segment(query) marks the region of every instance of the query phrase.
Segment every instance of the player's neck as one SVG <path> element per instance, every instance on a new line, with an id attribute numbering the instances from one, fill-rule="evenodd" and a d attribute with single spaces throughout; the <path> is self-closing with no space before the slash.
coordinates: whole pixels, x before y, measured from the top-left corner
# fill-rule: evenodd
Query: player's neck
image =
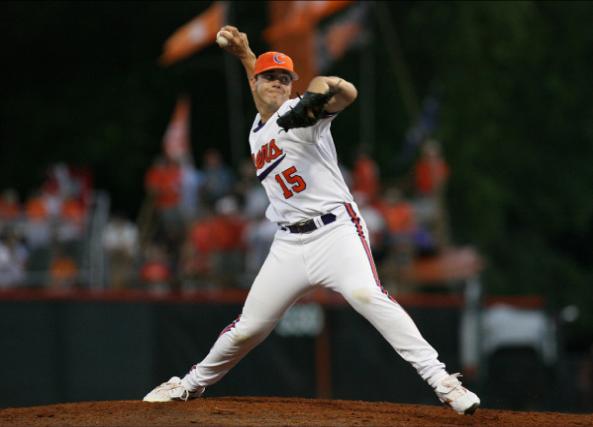
<path id="1" fill-rule="evenodd" d="M 262 111 L 260 111 L 260 121 L 263 123 L 265 123 L 273 116 L 274 112 L 270 113 L 262 113 Z"/>
<path id="2" fill-rule="evenodd" d="M 263 103 L 260 104 L 262 105 L 258 105 L 257 108 L 260 115 L 260 119 L 262 123 L 266 123 L 278 110 L 279 109 L 274 106 L 270 106 L 266 105 Z"/>
<path id="3" fill-rule="evenodd" d="M 254 97 L 256 107 L 260 115 L 260 119 L 262 123 L 266 123 L 278 110 L 281 106 L 274 103 L 269 103 L 258 97 Z"/>

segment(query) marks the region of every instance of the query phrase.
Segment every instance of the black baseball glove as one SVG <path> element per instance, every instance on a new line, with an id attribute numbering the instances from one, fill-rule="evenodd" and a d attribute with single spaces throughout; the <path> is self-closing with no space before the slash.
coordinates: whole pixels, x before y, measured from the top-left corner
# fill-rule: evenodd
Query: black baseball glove
<path id="1" fill-rule="evenodd" d="M 277 124 L 286 132 L 293 128 L 309 127 L 315 124 L 323 115 L 325 106 L 329 101 L 338 91 L 330 89 L 324 93 L 306 92 L 295 106 L 277 119 Z"/>

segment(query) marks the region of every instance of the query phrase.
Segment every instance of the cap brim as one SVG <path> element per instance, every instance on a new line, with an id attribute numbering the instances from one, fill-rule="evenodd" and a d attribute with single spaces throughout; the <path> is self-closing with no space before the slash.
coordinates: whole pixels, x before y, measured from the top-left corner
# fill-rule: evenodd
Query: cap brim
<path id="1" fill-rule="evenodd" d="M 257 73 L 257 75 L 261 74 L 267 71 L 274 70 L 279 70 L 287 72 L 290 74 L 293 80 L 298 80 L 299 78 L 298 74 L 285 68 L 274 66 L 271 66 L 264 68 Z"/>

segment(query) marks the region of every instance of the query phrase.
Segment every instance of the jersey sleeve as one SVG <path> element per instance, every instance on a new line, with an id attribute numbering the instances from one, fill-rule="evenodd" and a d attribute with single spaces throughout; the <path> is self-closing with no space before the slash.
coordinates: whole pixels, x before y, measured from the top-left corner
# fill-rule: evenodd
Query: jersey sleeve
<path id="1" fill-rule="evenodd" d="M 322 134 L 329 131 L 332 122 L 339 113 L 340 112 L 330 113 L 324 112 L 321 118 L 313 127 L 313 138 L 317 142 Z"/>

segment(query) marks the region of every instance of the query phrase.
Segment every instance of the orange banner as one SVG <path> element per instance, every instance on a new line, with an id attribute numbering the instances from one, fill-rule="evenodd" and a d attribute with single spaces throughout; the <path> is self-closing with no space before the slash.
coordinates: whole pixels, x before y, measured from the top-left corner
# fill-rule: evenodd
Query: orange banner
<path id="1" fill-rule="evenodd" d="M 336 0 L 334 1 L 268 1 L 270 23 L 272 24 L 264 31 L 264 38 L 271 44 L 275 39 L 282 38 L 292 33 L 300 33 L 305 32 L 315 27 L 320 20 L 337 12 L 355 2 L 348 0 Z"/>
<path id="2" fill-rule="evenodd" d="M 165 43 L 163 53 L 160 58 L 161 65 L 170 65 L 195 53 L 214 42 L 218 31 L 226 22 L 226 17 L 227 3 L 224 1 L 216 1 L 204 12 L 177 30 L 173 35 L 169 37 Z"/>
<path id="3" fill-rule="evenodd" d="M 190 99 L 185 96 L 178 98 L 176 106 L 171 118 L 167 129 L 163 138 L 163 150 L 169 159 L 179 161 L 187 158 L 190 154 Z"/>
<path id="4" fill-rule="evenodd" d="M 296 71 L 300 77 L 293 85 L 293 90 L 298 93 L 304 93 L 311 79 L 319 73 L 318 68 L 316 50 L 316 26 L 322 19 L 335 13 L 354 3 L 353 1 L 268 1 L 270 24 L 263 32 L 263 37 L 270 45 L 272 49 L 285 53 L 293 59 Z M 342 45 L 334 49 L 338 51 L 346 49 Z"/>
<path id="5" fill-rule="evenodd" d="M 351 21 L 339 22 L 329 27 L 325 35 L 324 39 L 327 49 L 327 51 L 332 60 L 335 60 L 341 58 L 347 50 L 354 42 L 358 38 L 362 31 L 361 23 L 353 20 Z"/>

